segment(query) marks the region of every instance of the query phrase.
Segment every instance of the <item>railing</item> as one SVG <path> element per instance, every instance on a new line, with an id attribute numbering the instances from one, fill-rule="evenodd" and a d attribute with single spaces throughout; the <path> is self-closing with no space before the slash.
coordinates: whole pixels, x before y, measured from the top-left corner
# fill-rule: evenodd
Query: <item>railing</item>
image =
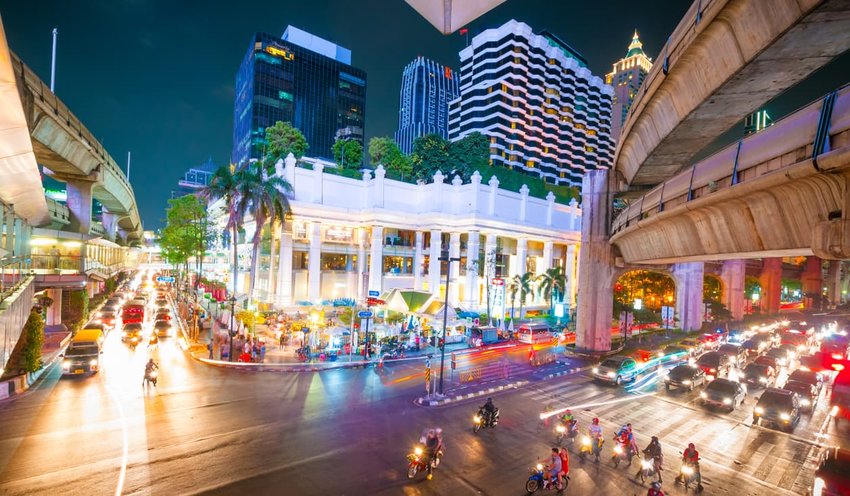
<path id="1" fill-rule="evenodd" d="M 86 273 L 97 271 L 111 276 L 113 274 L 125 268 L 125 262 L 118 262 L 111 264 L 105 264 L 96 259 L 88 258 L 77 255 L 51 255 L 33 255 L 30 257 L 31 263 L 30 267 L 32 272 L 36 274 L 62 274 L 66 272 L 70 272 L 75 274 Z"/>
<path id="2" fill-rule="evenodd" d="M 823 144 L 824 136 L 834 135 L 850 130 L 850 85 L 846 85 L 822 99 L 814 102 L 777 121 L 773 125 L 732 144 L 674 176 L 635 200 L 614 219 L 610 234 L 614 235 L 642 220 L 658 214 L 669 208 L 684 204 L 719 190 L 729 188 L 774 172 L 785 165 L 785 161 L 777 162 L 778 167 L 758 167 L 763 164 L 811 145 L 814 151 L 805 158 L 812 158 L 817 169 L 816 157 L 826 150 Z M 820 139 L 821 147 L 815 143 Z M 792 160 L 792 164 L 801 160 Z"/>
<path id="3" fill-rule="evenodd" d="M 5 299 L 15 293 L 31 273 L 31 267 L 29 259 L 18 257 L 5 257 L 0 259 L 0 302 L 5 301 Z"/>
<path id="4" fill-rule="evenodd" d="M 52 198 L 46 198 L 47 205 L 50 216 L 53 221 L 58 221 L 66 224 L 70 223 L 70 211 L 67 205 L 61 203 Z"/>

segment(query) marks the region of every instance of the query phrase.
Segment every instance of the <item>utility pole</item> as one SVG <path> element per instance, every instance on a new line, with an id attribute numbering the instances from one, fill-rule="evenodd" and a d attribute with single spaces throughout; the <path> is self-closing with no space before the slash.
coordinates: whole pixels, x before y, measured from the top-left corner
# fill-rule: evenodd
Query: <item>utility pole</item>
<path id="1" fill-rule="evenodd" d="M 131 153 L 132 152 L 128 151 L 127 158 L 127 172 L 126 174 L 128 182 L 130 181 L 130 171 L 131 157 Z"/>
<path id="2" fill-rule="evenodd" d="M 57 46 L 58 28 L 54 28 L 52 31 L 52 50 L 51 67 L 51 71 L 50 88 L 51 92 L 55 93 L 55 80 L 56 54 Z"/>
<path id="3" fill-rule="evenodd" d="M 444 251 L 439 259 L 441 261 L 447 261 L 446 272 L 446 289 L 444 305 L 443 339 L 440 347 L 441 351 L 440 369 L 439 388 L 439 392 L 442 396 L 444 392 L 443 385 L 443 379 L 445 355 L 445 351 L 447 327 L 447 314 L 449 302 L 449 291 L 451 268 L 451 263 L 460 261 L 461 257 L 450 257 L 448 251 Z"/>

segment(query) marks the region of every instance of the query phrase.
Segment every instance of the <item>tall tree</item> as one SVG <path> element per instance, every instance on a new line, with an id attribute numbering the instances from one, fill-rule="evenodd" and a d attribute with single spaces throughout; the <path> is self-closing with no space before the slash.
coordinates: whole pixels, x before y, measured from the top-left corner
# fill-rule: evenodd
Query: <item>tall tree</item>
<path id="1" fill-rule="evenodd" d="M 566 274 L 561 266 L 556 266 L 548 269 L 537 277 L 537 284 L 538 295 L 550 303 L 550 317 L 553 313 L 555 299 L 563 296 L 566 286 Z"/>
<path id="2" fill-rule="evenodd" d="M 489 166 L 489 143 L 488 138 L 479 132 L 473 132 L 459 140 L 450 143 L 449 148 L 449 157 L 453 167 L 451 172 L 455 175 L 460 175 L 464 181 L 469 181 L 473 173 L 477 171 L 483 174 Z"/>
<path id="3" fill-rule="evenodd" d="M 416 178 L 427 182 L 432 179 L 433 175 L 439 170 L 445 175 L 449 175 L 450 171 L 454 169 L 451 163 L 448 141 L 436 134 L 427 134 L 414 139 L 413 152 L 411 159 L 413 164 L 413 173 Z"/>
<path id="4" fill-rule="evenodd" d="M 237 247 L 239 227 L 242 223 L 245 212 L 239 210 L 238 193 L 237 183 L 239 179 L 234 171 L 235 166 L 221 166 L 214 172 L 208 185 L 199 192 L 199 197 L 210 203 L 220 200 L 222 201 L 227 220 L 225 229 L 230 231 L 231 242 L 233 253 L 232 280 L 232 295 L 236 296 L 237 288 L 238 266 L 238 254 Z"/>
<path id="5" fill-rule="evenodd" d="M 344 169 L 357 169 L 362 165 L 363 153 L 363 149 L 361 143 L 354 139 L 339 139 L 335 141 L 332 149 L 335 161 Z"/>
<path id="6" fill-rule="evenodd" d="M 285 159 L 291 152 L 298 160 L 308 151 L 309 145 L 301 131 L 294 127 L 289 122 L 278 121 L 272 126 L 265 129 L 265 136 L 267 144 L 266 153 L 266 158 L 267 162 L 273 163 L 280 159 Z"/>
<path id="7" fill-rule="evenodd" d="M 252 243 L 252 258 L 249 281 L 249 298 L 253 299 L 259 255 L 259 249 L 262 241 L 263 231 L 266 226 L 274 226 L 276 222 L 284 222 L 286 216 L 291 213 L 289 197 L 292 193 L 292 186 L 283 178 L 275 175 L 269 176 L 263 167 L 256 163 L 251 163 L 238 173 L 236 184 L 237 210 L 242 216 L 249 215 L 254 219 L 255 227 Z"/>
<path id="8" fill-rule="evenodd" d="M 403 153 L 393 139 L 386 137 L 374 137 L 370 139 L 368 148 L 372 165 L 381 164 L 389 172 L 397 174 L 403 178 L 411 175 L 413 171 L 413 166 L 410 158 Z"/>

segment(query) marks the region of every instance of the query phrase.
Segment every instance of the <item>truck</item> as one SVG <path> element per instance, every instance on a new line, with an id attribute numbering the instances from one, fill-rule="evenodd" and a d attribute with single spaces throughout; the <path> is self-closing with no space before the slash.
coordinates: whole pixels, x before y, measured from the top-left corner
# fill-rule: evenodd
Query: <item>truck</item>
<path id="1" fill-rule="evenodd" d="M 498 340 L 498 331 L 495 327 L 489 326 L 474 326 L 470 331 L 470 343 L 474 346 L 478 347 L 487 344 L 496 343 Z"/>
<path id="2" fill-rule="evenodd" d="M 100 356 L 102 352 L 103 339 L 103 332 L 98 329 L 84 329 L 77 332 L 72 339 L 63 357 L 62 366 L 63 375 L 68 375 L 93 374 L 98 372 L 100 368 Z"/>

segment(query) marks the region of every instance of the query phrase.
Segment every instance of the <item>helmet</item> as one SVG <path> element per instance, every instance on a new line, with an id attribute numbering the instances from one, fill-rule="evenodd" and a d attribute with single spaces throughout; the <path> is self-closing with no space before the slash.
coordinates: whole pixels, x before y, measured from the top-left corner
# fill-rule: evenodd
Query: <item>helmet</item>
<path id="1" fill-rule="evenodd" d="M 658 442 L 658 437 L 656 436 L 652 436 L 651 439 L 652 442 Z"/>
<path id="2" fill-rule="evenodd" d="M 688 448 L 692 450 L 696 449 L 695 448 L 695 444 L 693 443 L 689 443 Z"/>
<path id="3" fill-rule="evenodd" d="M 566 415 L 572 415 L 572 413 L 570 409 L 568 409 L 563 413 Z"/>
<path id="4" fill-rule="evenodd" d="M 428 432 L 428 436 L 432 437 L 436 435 L 436 433 L 434 429 L 429 429 Z"/>
<path id="5" fill-rule="evenodd" d="M 599 418 L 593 418 L 592 422 L 594 425 L 598 425 L 599 423 Z"/>
<path id="6" fill-rule="evenodd" d="M 657 481 L 650 483 L 650 486 L 652 489 L 659 490 L 661 489 L 661 483 Z"/>
<path id="7" fill-rule="evenodd" d="M 488 397 L 487 400 L 487 402 L 492 402 L 492 397 Z"/>

